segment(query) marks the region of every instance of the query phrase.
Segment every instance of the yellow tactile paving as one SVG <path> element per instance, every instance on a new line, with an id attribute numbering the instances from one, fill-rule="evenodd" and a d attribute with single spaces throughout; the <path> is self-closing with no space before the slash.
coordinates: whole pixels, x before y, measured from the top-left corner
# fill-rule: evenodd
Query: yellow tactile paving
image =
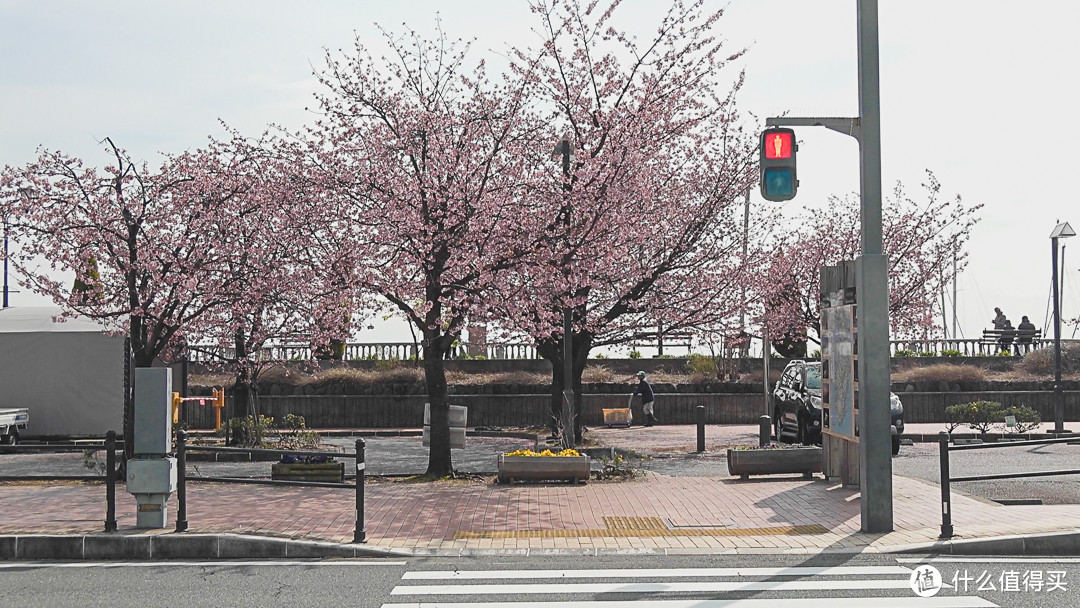
<path id="1" fill-rule="evenodd" d="M 781 526 L 750 528 L 713 528 L 675 529 L 651 527 L 630 528 L 610 527 L 606 529 L 561 529 L 525 530 L 456 531 L 453 539 L 546 538 L 574 538 L 578 537 L 599 538 L 692 537 L 741 537 L 764 536 L 810 535 L 823 534 L 829 532 L 824 526 L 813 524 L 811 525 Z M 658 518 L 612 518 L 616 519 L 660 519 Z"/>

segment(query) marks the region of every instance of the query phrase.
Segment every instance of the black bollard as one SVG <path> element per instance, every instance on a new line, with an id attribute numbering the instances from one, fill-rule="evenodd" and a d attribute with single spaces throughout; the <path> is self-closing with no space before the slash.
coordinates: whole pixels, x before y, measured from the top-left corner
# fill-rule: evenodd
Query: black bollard
<path id="1" fill-rule="evenodd" d="M 949 462 L 949 434 L 945 431 L 939 431 L 939 438 L 940 474 L 940 481 L 942 508 L 941 538 L 951 538 L 953 535 L 953 527 L 951 519 L 951 496 Z"/>
<path id="2" fill-rule="evenodd" d="M 177 468 L 177 487 L 176 487 L 178 506 L 176 528 L 176 532 L 183 532 L 188 530 L 188 523 L 186 509 L 186 446 L 187 432 L 181 428 L 177 433 L 176 444 Z"/>
<path id="3" fill-rule="evenodd" d="M 107 510 L 104 528 L 105 532 L 117 532 L 115 491 L 116 483 L 116 460 L 115 456 L 116 446 L 116 431 L 107 431 L 105 442 L 106 458 L 106 474 Z"/>
<path id="4" fill-rule="evenodd" d="M 696 408 L 697 440 L 697 451 L 701 453 L 705 452 L 705 407 L 699 404 Z"/>
<path id="5" fill-rule="evenodd" d="M 770 416 L 766 415 L 762 415 L 759 419 L 759 447 L 764 447 L 770 444 L 771 430 L 772 425 Z"/>
<path id="6" fill-rule="evenodd" d="M 366 529 L 364 521 L 365 516 L 364 511 L 365 460 L 365 447 L 366 443 L 363 438 L 358 438 L 355 443 L 356 459 L 356 519 L 354 537 L 354 543 L 366 543 Z"/>

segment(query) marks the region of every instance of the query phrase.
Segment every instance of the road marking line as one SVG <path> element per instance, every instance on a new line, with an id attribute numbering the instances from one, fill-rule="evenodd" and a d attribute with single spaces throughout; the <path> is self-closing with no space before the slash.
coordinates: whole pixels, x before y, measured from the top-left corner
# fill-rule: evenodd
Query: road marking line
<path id="1" fill-rule="evenodd" d="M 1046 557 L 1048 558 L 1006 558 L 984 557 L 943 557 L 915 558 L 899 557 L 895 560 L 900 563 L 910 563 L 917 564 L 935 562 L 980 563 L 1080 563 L 1080 558 Z"/>
<path id="2" fill-rule="evenodd" d="M 840 566 L 835 567 L 762 567 L 642 569 L 588 569 L 566 570 L 503 570 L 469 571 L 436 570 L 428 571 L 409 571 L 403 574 L 402 579 L 417 580 L 479 579 L 544 579 L 575 578 L 630 578 L 653 577 L 726 577 L 749 576 L 847 576 L 870 575 L 910 575 L 911 569 L 900 566 Z"/>
<path id="3" fill-rule="evenodd" d="M 466 603 L 444 602 L 404 603 L 383 604 L 381 608 L 624 608 L 628 607 L 635 608 L 862 608 L 869 606 L 876 608 L 998 608 L 997 604 L 973 596 L 951 596 L 923 598 L 907 597 L 781 598 L 772 599 L 684 600 L 605 601 L 543 602 L 488 602 Z"/>
<path id="4" fill-rule="evenodd" d="M 860 580 L 798 581 L 693 582 L 646 583 L 590 583 L 534 584 L 440 585 L 395 586 L 390 595 L 419 595 L 542 594 L 653 593 L 684 592 L 694 592 L 822 590 L 910 589 L 909 579 L 876 579 Z"/>
<path id="5" fill-rule="evenodd" d="M 324 561 L 314 558 L 310 561 L 302 560 L 268 561 L 241 561 L 237 560 L 221 561 L 150 561 L 128 562 L 77 562 L 55 563 L 24 562 L 16 563 L 0 563 L 0 569 L 23 569 L 32 568 L 36 569 L 55 568 L 104 568 L 182 566 L 300 566 L 319 567 L 336 566 L 340 567 L 377 566 L 404 566 L 408 563 L 404 561 Z"/>

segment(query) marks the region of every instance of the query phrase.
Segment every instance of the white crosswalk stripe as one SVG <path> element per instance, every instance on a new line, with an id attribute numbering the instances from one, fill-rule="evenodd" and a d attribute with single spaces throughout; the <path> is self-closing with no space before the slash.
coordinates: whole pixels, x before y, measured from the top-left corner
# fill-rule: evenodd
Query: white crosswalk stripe
<path id="1" fill-rule="evenodd" d="M 865 606 L 888 608 L 995 608 L 996 604 L 975 596 L 958 596 L 945 589 L 935 597 L 919 598 L 909 589 L 911 570 L 905 566 L 887 566 L 681 568 L 657 569 L 497 570 L 456 571 L 452 570 L 409 571 L 403 574 L 401 584 L 393 588 L 390 596 L 414 601 L 383 604 L 383 608 L 776 608 L 861 608 Z M 788 591 L 815 597 L 744 597 L 748 593 L 762 593 L 774 596 Z M 494 596 L 504 601 L 460 601 L 468 598 L 487 599 L 480 596 Z M 629 594 L 632 599 L 602 599 L 610 594 Z M 820 595 L 835 595 L 837 591 L 847 592 L 845 597 L 816 597 Z M 688 595 L 701 595 L 700 599 L 686 599 Z M 675 600 L 668 594 L 681 594 Z"/>

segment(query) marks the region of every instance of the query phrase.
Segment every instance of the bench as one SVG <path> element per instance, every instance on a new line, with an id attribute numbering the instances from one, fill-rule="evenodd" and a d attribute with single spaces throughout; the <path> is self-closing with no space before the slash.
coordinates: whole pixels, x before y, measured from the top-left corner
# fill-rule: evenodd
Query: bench
<path id="1" fill-rule="evenodd" d="M 1014 329 L 984 329 L 980 341 L 980 345 L 996 347 L 996 352 L 1008 350 L 1015 355 L 1019 355 L 1021 350 L 1027 352 L 1042 341 L 1042 330 L 1037 328 L 1021 334 L 1020 330 Z"/>

